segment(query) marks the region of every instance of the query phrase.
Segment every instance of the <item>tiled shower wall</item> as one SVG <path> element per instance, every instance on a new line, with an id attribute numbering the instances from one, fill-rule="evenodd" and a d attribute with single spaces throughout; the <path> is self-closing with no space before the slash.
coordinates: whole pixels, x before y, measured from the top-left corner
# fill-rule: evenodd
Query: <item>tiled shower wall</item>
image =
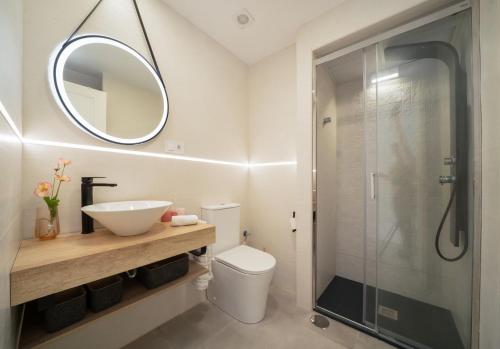
<path id="1" fill-rule="evenodd" d="M 335 85 L 329 77 L 326 67 L 318 65 L 316 77 L 316 106 L 317 128 L 316 137 L 318 165 L 315 179 L 316 183 L 316 204 L 318 208 L 316 219 L 316 239 L 320 242 L 316 246 L 317 261 L 316 266 L 316 297 L 319 297 L 336 274 L 336 257 L 334 252 L 336 248 L 336 227 L 335 223 L 336 201 L 336 155 L 337 140 L 336 135 L 337 130 L 336 121 L 337 109 L 335 95 Z M 330 118 L 330 122 L 325 118 Z"/>
<path id="2" fill-rule="evenodd" d="M 364 279 L 364 246 L 365 214 L 364 210 L 365 194 L 364 152 L 365 144 L 364 140 L 363 87 L 363 81 L 357 79 L 336 85 L 337 115 L 337 149 L 336 153 L 337 169 L 335 186 L 337 190 L 336 198 L 337 206 L 335 218 L 336 242 L 336 274 L 362 283 Z"/>
<path id="3" fill-rule="evenodd" d="M 359 79 L 336 85 L 337 115 L 337 161 L 336 196 L 337 204 L 335 229 L 336 233 L 336 274 L 360 282 L 366 281 L 383 289 L 446 308 L 451 310 L 459 329 L 466 342 L 470 324 L 470 254 L 460 261 L 453 263 L 441 261 L 434 249 L 434 239 L 437 227 L 449 198 L 449 187 L 441 187 L 437 180 L 439 175 L 449 174 L 449 168 L 443 165 L 443 158 L 450 155 L 449 83 L 447 67 L 438 61 L 423 60 L 412 64 L 406 75 L 394 80 L 379 83 L 377 96 L 374 84 L 367 88 L 366 114 L 363 102 L 363 83 Z M 459 251 L 449 247 L 449 219 L 443 230 L 441 244 L 446 255 L 455 256 Z M 376 202 L 369 198 L 368 177 L 369 172 L 376 172 L 378 185 Z M 379 110 L 375 119 L 375 108 Z M 417 71 L 419 78 L 414 78 Z"/>

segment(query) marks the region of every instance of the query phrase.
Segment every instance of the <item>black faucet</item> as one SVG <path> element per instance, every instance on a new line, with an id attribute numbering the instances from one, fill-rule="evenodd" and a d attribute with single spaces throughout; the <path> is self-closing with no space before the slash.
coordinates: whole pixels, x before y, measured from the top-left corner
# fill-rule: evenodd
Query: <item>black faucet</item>
<path id="1" fill-rule="evenodd" d="M 110 183 L 94 183 L 93 180 L 95 178 L 106 178 L 104 177 L 81 177 L 81 207 L 93 204 L 93 187 L 98 186 L 103 186 L 114 187 L 118 184 Z M 86 234 L 94 232 L 94 220 L 89 216 L 82 211 L 82 234 Z"/>

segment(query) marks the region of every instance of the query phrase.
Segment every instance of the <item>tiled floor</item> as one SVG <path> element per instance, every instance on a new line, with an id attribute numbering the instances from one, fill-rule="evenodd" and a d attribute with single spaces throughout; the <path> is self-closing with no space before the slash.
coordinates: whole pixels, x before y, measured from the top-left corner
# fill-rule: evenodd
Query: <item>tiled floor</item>
<path id="1" fill-rule="evenodd" d="M 268 302 L 268 307 L 265 319 L 261 322 L 253 325 L 243 324 L 224 313 L 209 303 L 203 303 L 173 319 L 126 346 L 126 349 L 155 349 L 159 348 L 168 349 L 227 349 L 268 348 L 305 349 L 389 349 L 393 347 L 333 320 L 330 321 L 330 325 L 325 331 L 315 327 L 308 321 L 311 314 L 296 307 L 294 299 L 286 293 L 276 290 L 272 290 Z"/>

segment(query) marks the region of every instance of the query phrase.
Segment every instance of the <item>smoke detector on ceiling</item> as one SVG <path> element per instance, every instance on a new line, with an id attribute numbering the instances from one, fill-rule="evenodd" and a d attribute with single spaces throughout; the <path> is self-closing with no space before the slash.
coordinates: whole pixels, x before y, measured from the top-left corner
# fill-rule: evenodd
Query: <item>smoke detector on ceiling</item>
<path id="1" fill-rule="evenodd" d="M 237 25 L 242 29 L 246 28 L 254 22 L 254 18 L 250 12 L 246 9 L 242 9 L 242 10 L 238 12 L 235 16 L 235 20 Z"/>

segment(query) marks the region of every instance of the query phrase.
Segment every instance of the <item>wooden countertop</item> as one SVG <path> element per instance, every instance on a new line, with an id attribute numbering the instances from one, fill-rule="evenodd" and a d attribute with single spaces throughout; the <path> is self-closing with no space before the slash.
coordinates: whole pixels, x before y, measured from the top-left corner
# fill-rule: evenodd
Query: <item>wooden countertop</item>
<path id="1" fill-rule="evenodd" d="M 166 258 L 193 250 L 215 242 L 215 229 L 213 225 L 205 224 L 177 227 L 172 227 L 167 223 L 157 223 L 150 232 L 141 235 L 126 237 L 122 237 L 115 235 L 106 229 L 102 229 L 90 234 L 71 233 L 67 234 L 62 234 L 52 241 L 41 241 L 34 239 L 22 241 L 11 271 L 11 307 L 16 305 L 54 293 L 135 268 Z"/>

